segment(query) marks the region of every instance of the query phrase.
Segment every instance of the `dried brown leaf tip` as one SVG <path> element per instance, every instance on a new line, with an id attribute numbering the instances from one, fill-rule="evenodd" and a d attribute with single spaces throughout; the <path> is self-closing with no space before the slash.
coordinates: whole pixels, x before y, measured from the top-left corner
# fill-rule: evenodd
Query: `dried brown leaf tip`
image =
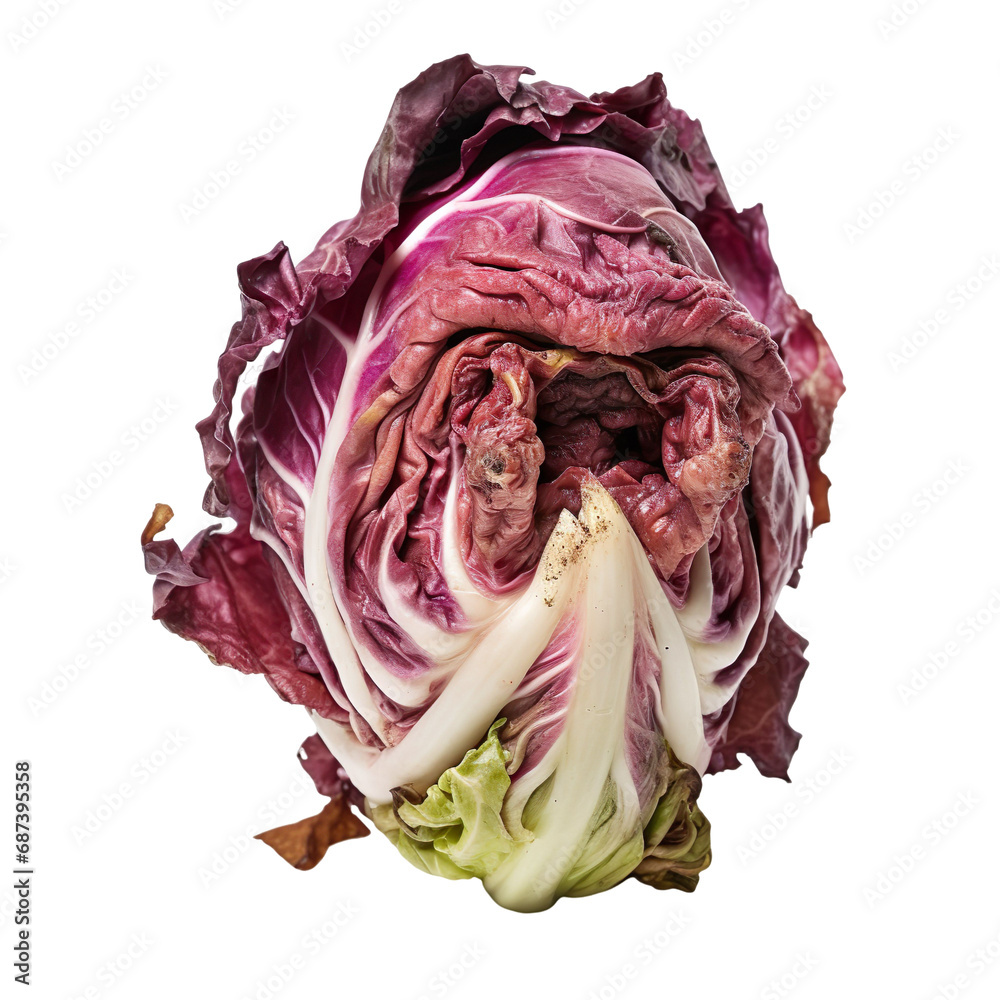
<path id="1" fill-rule="evenodd" d="M 828 492 L 831 486 L 831 481 L 826 475 L 817 469 L 815 474 L 810 483 L 810 498 L 813 505 L 813 516 L 812 529 L 815 530 L 819 526 L 829 522 L 831 518 L 828 497 Z"/>
<path id="2" fill-rule="evenodd" d="M 297 869 L 306 870 L 313 868 L 324 856 L 329 846 L 340 841 L 367 836 L 371 830 L 351 811 L 347 800 L 338 797 L 330 800 L 319 814 L 299 821 L 257 834 L 255 838 L 261 840 Z"/>
<path id="3" fill-rule="evenodd" d="M 149 520 L 142 533 L 141 540 L 143 546 L 152 541 L 156 534 L 163 530 L 167 523 L 173 518 L 174 514 L 171 507 L 167 504 L 157 503 Z"/>

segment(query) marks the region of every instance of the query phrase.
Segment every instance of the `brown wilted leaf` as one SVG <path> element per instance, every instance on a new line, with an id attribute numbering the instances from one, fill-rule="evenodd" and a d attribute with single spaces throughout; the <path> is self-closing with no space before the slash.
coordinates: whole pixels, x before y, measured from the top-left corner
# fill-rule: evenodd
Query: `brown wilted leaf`
<path id="1" fill-rule="evenodd" d="M 163 530 L 166 525 L 173 517 L 174 513 L 169 505 L 157 503 L 151 516 L 147 524 L 142 533 L 141 540 L 143 546 L 152 541 L 156 534 Z"/>
<path id="2" fill-rule="evenodd" d="M 831 484 L 830 479 L 817 469 L 810 482 L 810 497 L 813 507 L 813 514 L 812 529 L 815 530 L 819 526 L 831 520 L 828 494 Z"/>
<path id="3" fill-rule="evenodd" d="M 330 845 L 343 840 L 367 836 L 371 831 L 351 810 L 347 801 L 339 796 L 330 800 L 317 815 L 257 834 L 255 838 L 261 840 L 297 869 L 307 870 L 312 868 L 322 859 Z"/>

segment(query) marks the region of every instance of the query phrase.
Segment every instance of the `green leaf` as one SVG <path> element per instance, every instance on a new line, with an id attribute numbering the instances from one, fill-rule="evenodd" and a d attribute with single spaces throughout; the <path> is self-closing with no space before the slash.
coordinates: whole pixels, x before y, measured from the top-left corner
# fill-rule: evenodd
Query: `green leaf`
<path id="1" fill-rule="evenodd" d="M 393 804 L 379 806 L 372 810 L 372 817 L 379 829 L 393 840 L 403 856 L 418 868 L 451 879 L 482 878 L 494 871 L 512 850 L 514 841 L 503 824 L 500 812 L 510 781 L 505 765 L 509 755 L 501 745 L 496 731 L 507 721 L 499 718 L 491 727 L 482 746 L 466 753 L 460 764 L 445 771 L 423 796 L 406 787 L 393 789 Z"/>
<path id="2" fill-rule="evenodd" d="M 658 803 L 644 830 L 645 850 L 643 858 L 632 874 L 643 882 L 658 889 L 677 888 L 692 892 L 697 886 L 699 875 L 711 863 L 710 824 L 698 806 L 696 800 L 702 785 L 700 776 L 695 769 L 679 761 L 667 746 L 676 774 Z"/>

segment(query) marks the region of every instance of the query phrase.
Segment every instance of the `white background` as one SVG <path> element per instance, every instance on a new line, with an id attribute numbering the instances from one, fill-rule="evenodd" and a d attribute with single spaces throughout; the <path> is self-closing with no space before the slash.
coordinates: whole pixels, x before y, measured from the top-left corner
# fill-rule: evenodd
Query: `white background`
<path id="1" fill-rule="evenodd" d="M 13 797 L 13 761 L 30 758 L 34 776 L 34 995 L 49 998 L 565 997 L 994 997 L 1000 987 L 996 759 L 998 594 L 996 268 L 997 236 L 997 10 L 989 4 L 852 0 L 830 6 L 780 0 L 672 4 L 618 0 L 557 4 L 401 0 L 366 47 L 349 50 L 358 29 L 376 9 L 302 0 L 65 2 L 46 24 L 41 5 L 11 0 L 0 19 L 4 121 L 0 258 L 4 336 L 2 540 L 4 799 Z M 314 813 L 323 804 L 295 760 L 310 723 L 257 678 L 240 678 L 148 620 L 151 582 L 143 573 L 138 537 L 156 500 L 174 506 L 173 535 L 183 542 L 211 520 L 199 508 L 206 477 L 193 424 L 210 410 L 215 360 L 239 311 L 234 267 L 285 239 L 298 261 L 329 225 L 356 212 L 362 169 L 397 89 L 432 62 L 466 50 L 481 63 L 528 63 L 540 76 L 587 93 L 631 84 L 659 69 L 674 102 L 701 120 L 738 206 L 764 202 L 783 279 L 834 345 L 848 384 L 827 461 L 834 519 L 813 538 L 798 591 L 785 593 L 781 613 L 811 640 L 809 668 L 791 719 L 804 736 L 787 785 L 745 767 L 707 779 L 701 802 L 713 825 L 714 859 L 695 894 L 659 893 L 635 882 L 531 916 L 500 910 L 476 882 L 448 883 L 411 869 L 379 835 L 335 846 L 314 871 L 296 872 L 248 834 Z M 242 170 L 193 218 L 181 210 L 234 157 Z M 68 171 L 56 167 L 103 117 L 113 124 L 98 146 Z M 0 889 L 4 979 L 12 975 L 11 890 Z M 244 151 L 279 110 L 291 119 L 251 160 Z M 77 480 L 98 469 L 99 486 L 82 503 L 68 504 Z M 119 95 L 163 78 L 124 115 Z M 122 272 L 95 315 L 87 303 Z M 51 357 L 28 377 L 23 370 L 43 348 Z M 43 24 L 29 39 L 23 16 Z"/>

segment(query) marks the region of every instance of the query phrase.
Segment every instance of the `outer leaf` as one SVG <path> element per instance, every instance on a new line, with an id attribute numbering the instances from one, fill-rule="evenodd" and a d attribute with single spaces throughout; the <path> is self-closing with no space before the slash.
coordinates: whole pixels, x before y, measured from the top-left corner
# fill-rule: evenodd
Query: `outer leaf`
<path id="1" fill-rule="evenodd" d="M 788 724 L 788 715 L 808 663 L 803 653 L 808 643 L 775 614 L 771 622 L 766 645 L 733 700 L 733 708 L 725 740 L 714 751 L 710 770 L 739 767 L 738 753 L 748 753 L 762 774 L 789 780 L 788 766 L 802 736 Z"/>
<path id="2" fill-rule="evenodd" d="M 230 534 L 216 534 L 218 524 L 198 534 L 182 552 L 173 540 L 158 541 L 152 537 L 167 521 L 159 504 L 143 536 L 150 538 L 143 546 L 147 571 L 158 576 L 154 589 L 154 616 L 170 630 L 196 643 L 217 663 L 234 667 L 244 673 L 263 673 L 282 699 L 334 715 L 338 712 L 328 689 L 301 657 L 301 648 L 291 637 L 292 628 L 277 591 L 272 570 L 263 557 L 261 546 L 242 526 Z"/>
<path id="3" fill-rule="evenodd" d="M 375 811 L 375 823 L 394 840 L 400 852 L 413 864 L 431 873 L 454 879 L 477 877 L 482 878 L 494 871 L 512 849 L 513 840 L 501 821 L 500 812 L 510 781 L 504 766 L 509 755 L 502 747 L 496 733 L 506 720 L 500 718 L 491 727 L 485 741 L 479 748 L 468 751 L 460 764 L 444 772 L 422 797 L 411 789 L 394 789 L 394 804 Z"/>
<path id="4" fill-rule="evenodd" d="M 676 769 L 674 778 L 666 793 L 660 800 L 644 831 L 646 847 L 644 856 L 633 873 L 639 880 L 656 888 L 678 888 L 684 891 L 693 891 L 697 885 L 700 873 L 711 864 L 710 824 L 696 803 L 701 787 L 701 778 L 694 769 L 682 763 L 671 753 L 671 761 Z"/>
<path id="5" fill-rule="evenodd" d="M 338 797 L 329 801 L 317 815 L 258 834 L 255 839 L 260 839 L 296 868 L 303 870 L 311 869 L 322 859 L 330 845 L 343 840 L 367 836 L 370 832 L 361 820 L 351 812 L 345 799 Z"/>

